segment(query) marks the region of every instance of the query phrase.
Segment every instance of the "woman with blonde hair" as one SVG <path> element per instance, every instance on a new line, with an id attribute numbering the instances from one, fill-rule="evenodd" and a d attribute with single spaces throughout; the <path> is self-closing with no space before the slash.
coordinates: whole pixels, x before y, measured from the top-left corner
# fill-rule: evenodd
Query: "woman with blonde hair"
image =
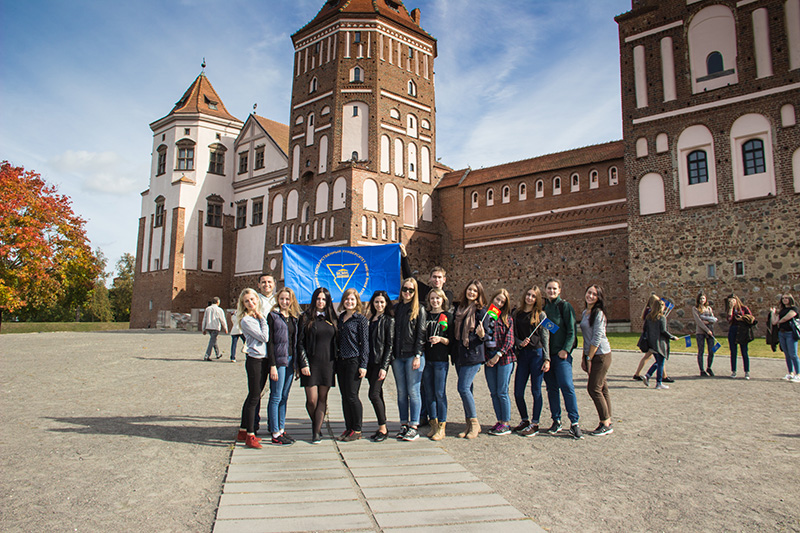
<path id="1" fill-rule="evenodd" d="M 510 380 L 515 366 L 516 360 L 514 349 L 514 322 L 511 316 L 511 305 L 509 293 L 506 289 L 501 289 L 492 297 L 492 305 L 499 310 L 497 318 L 494 323 L 494 335 L 485 343 L 486 349 L 485 375 L 497 421 L 495 425 L 488 431 L 489 435 L 497 436 L 511 434 L 511 429 L 509 425 L 511 413 L 511 405 L 508 392 Z"/>
<path id="2" fill-rule="evenodd" d="M 345 430 L 340 437 L 341 441 L 348 442 L 360 439 L 362 434 L 361 430 L 363 415 L 363 407 L 359 397 L 360 383 L 366 375 L 369 356 L 369 323 L 367 319 L 362 313 L 362 303 L 357 290 L 351 288 L 344 291 L 340 305 L 341 314 L 338 319 L 338 328 L 339 346 L 336 358 L 336 372 L 339 384 L 345 421 Z"/>
<path id="3" fill-rule="evenodd" d="M 728 338 L 731 356 L 731 378 L 736 378 L 737 374 L 737 346 L 741 351 L 746 380 L 750 380 L 748 344 L 750 342 L 744 336 L 745 329 L 750 327 L 753 324 L 754 318 L 749 308 L 743 304 L 741 300 L 735 294 L 731 293 L 726 300 L 726 313 L 729 324 Z"/>
<path id="4" fill-rule="evenodd" d="M 540 326 L 546 315 L 543 310 L 544 302 L 540 288 L 534 285 L 525 291 L 520 306 L 514 314 L 514 332 L 517 357 L 517 367 L 514 383 L 514 395 L 521 422 L 512 430 L 522 436 L 530 437 L 538 435 L 540 417 L 543 406 L 542 385 L 544 373 L 550 369 L 549 338 L 549 330 Z M 532 418 L 529 418 L 525 397 L 526 387 L 530 378 L 533 403 Z"/>
<path id="5" fill-rule="evenodd" d="M 401 440 L 412 441 L 418 438 L 418 428 L 420 419 L 421 401 L 420 389 L 425 363 L 423 352 L 425 342 L 426 310 L 419 305 L 417 281 L 413 278 L 408 278 L 402 281 L 400 301 L 395 307 L 395 337 L 394 360 L 392 364 L 397 387 L 399 416 L 403 427 L 396 437 Z"/>
<path id="6" fill-rule="evenodd" d="M 649 359 L 653 355 L 653 350 L 651 349 L 646 351 L 641 358 L 634 375 L 633 380 L 642 381 L 641 372 Z M 651 309 L 654 308 L 656 301 L 660 301 L 660 298 L 654 293 L 651 294 L 642 312 L 643 329 L 644 327 L 647 316 Z M 664 372 L 663 381 L 669 383 L 673 382 L 674 380 L 668 376 L 665 367 Z"/>
<path id="7" fill-rule="evenodd" d="M 423 372 L 423 381 L 424 397 L 428 403 L 428 411 L 430 418 L 431 429 L 427 436 L 435 441 L 442 440 L 445 436 L 447 416 L 447 408 L 446 385 L 449 366 L 449 358 L 451 346 L 453 339 L 453 315 L 447 311 L 449 307 L 449 301 L 444 291 L 438 288 L 431 288 L 427 296 L 427 305 L 428 317 L 425 348 L 425 368 Z"/>
<path id="8" fill-rule="evenodd" d="M 664 302 L 660 300 L 654 302 L 647 315 L 644 328 L 648 344 L 655 358 L 655 362 L 650 368 L 642 380 L 645 386 L 649 386 L 649 380 L 653 373 L 656 372 L 657 382 L 656 389 L 668 389 L 669 385 L 663 385 L 664 369 L 665 360 L 669 358 L 669 341 L 678 339 L 667 330 L 667 323 L 664 311 L 665 307 Z"/>
<path id="9" fill-rule="evenodd" d="M 241 330 L 245 337 L 247 349 L 245 367 L 247 375 L 248 393 L 243 405 L 240 428 L 237 437 L 237 441 L 244 441 L 246 446 L 250 448 L 262 448 L 260 440 L 255 434 L 255 415 L 260 402 L 261 392 L 265 384 L 269 370 L 267 358 L 267 343 L 269 334 L 267 320 L 260 312 L 260 300 L 258 294 L 255 290 L 247 288 L 241 292 L 238 300 L 237 313 Z"/>
<path id="10" fill-rule="evenodd" d="M 291 288 L 285 287 L 276 292 L 276 303 L 272 310 L 267 317 L 269 333 L 269 339 L 267 345 L 270 379 L 268 407 L 268 421 L 269 429 L 272 435 L 272 444 L 285 445 L 295 443 L 294 439 L 285 433 L 285 426 L 286 408 L 294 374 L 293 370 L 296 353 L 298 327 L 297 322 L 301 311 L 295 295 Z"/>

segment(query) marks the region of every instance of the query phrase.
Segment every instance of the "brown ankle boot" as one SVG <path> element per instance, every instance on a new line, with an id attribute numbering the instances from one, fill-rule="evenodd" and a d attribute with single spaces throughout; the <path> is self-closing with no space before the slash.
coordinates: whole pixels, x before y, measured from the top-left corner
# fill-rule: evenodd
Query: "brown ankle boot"
<path id="1" fill-rule="evenodd" d="M 458 433 L 457 436 L 459 438 L 466 438 L 466 436 L 471 430 L 472 419 L 467 418 L 466 421 L 466 427 L 464 431 Z"/>
<path id="2" fill-rule="evenodd" d="M 437 433 L 439 424 L 438 419 L 430 419 L 430 430 L 427 434 L 427 438 L 431 438 Z"/>
<path id="3" fill-rule="evenodd" d="M 435 441 L 439 441 L 443 439 L 445 436 L 445 432 L 446 422 L 440 422 L 438 423 L 437 432 L 430 438 Z"/>
<path id="4" fill-rule="evenodd" d="M 477 437 L 481 430 L 480 426 L 476 417 L 469 420 L 470 426 L 469 432 L 466 434 L 465 438 L 469 439 L 473 439 Z"/>

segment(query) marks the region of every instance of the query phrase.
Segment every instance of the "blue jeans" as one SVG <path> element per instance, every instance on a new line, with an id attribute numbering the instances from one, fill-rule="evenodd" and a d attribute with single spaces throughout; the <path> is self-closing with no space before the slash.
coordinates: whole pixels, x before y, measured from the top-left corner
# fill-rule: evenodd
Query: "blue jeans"
<path id="1" fill-rule="evenodd" d="M 456 367 L 458 378 L 457 389 L 461 397 L 466 419 L 477 418 L 477 411 L 475 405 L 472 386 L 475 377 L 480 370 L 481 364 L 475 364 Z"/>
<path id="2" fill-rule="evenodd" d="M 488 387 L 490 392 L 495 413 L 498 421 L 508 423 L 511 415 L 511 406 L 509 394 L 509 386 L 511 375 L 515 366 L 513 362 L 505 365 L 486 366 L 485 371 L 485 375 Z"/>
<path id="3" fill-rule="evenodd" d="M 730 326 L 728 333 L 728 338 L 731 355 L 731 371 L 736 373 L 737 367 L 737 346 L 741 346 L 741 351 L 743 362 L 745 372 L 749 372 L 749 362 L 748 343 L 736 343 L 737 336 L 738 324 L 735 323 Z"/>
<path id="4" fill-rule="evenodd" d="M 403 425 L 407 424 L 416 427 L 419 423 L 421 405 L 421 397 L 420 392 L 425 363 L 424 357 L 420 357 L 420 367 L 415 370 L 411 368 L 415 357 L 408 357 L 404 358 L 397 358 L 393 361 L 392 366 L 397 387 L 398 403 L 399 416 Z"/>
<path id="5" fill-rule="evenodd" d="M 539 349 L 523 348 L 517 356 L 517 368 L 514 381 L 514 392 L 516 405 L 522 420 L 529 420 L 534 424 L 538 424 L 543 406 L 543 398 L 541 390 L 543 378 L 542 366 L 544 362 L 544 358 L 543 349 Z M 533 397 L 533 419 L 529 419 L 527 407 L 525 399 L 525 390 L 529 378 L 531 382 L 531 390 Z"/>
<path id="6" fill-rule="evenodd" d="M 245 339 L 243 334 L 235 334 L 231 336 L 231 348 L 230 359 L 235 360 L 236 349 L 238 341 L 241 340 L 244 344 Z"/>
<path id="7" fill-rule="evenodd" d="M 800 360 L 798 357 L 798 340 L 794 339 L 791 331 L 779 331 L 779 341 L 781 350 L 785 355 L 787 366 L 789 373 L 800 374 Z"/>
<path id="8" fill-rule="evenodd" d="M 269 380 L 270 388 L 270 392 L 268 404 L 268 423 L 270 432 L 276 433 L 285 428 L 285 423 L 286 411 L 289 393 L 291 388 L 293 375 L 292 370 L 292 359 L 290 356 L 287 367 L 276 367 L 278 375 L 278 381 Z"/>
<path id="9" fill-rule="evenodd" d="M 656 372 L 657 380 L 657 384 L 661 384 L 663 380 L 664 366 L 665 358 L 661 355 L 657 353 L 653 353 L 655 361 L 647 372 L 646 375 L 650 378 L 654 372 Z"/>
<path id="10" fill-rule="evenodd" d="M 551 416 L 554 421 L 561 421 L 561 409 L 559 391 L 564 399 L 564 403 L 570 420 L 573 425 L 579 423 L 579 416 L 577 404 L 577 398 L 574 389 L 572 370 L 573 357 L 569 354 L 566 359 L 562 359 L 556 355 L 552 357 L 549 371 L 544 374 L 544 380 L 546 384 Z"/>
<path id="11" fill-rule="evenodd" d="M 428 414 L 431 419 L 438 419 L 439 422 L 446 422 L 447 418 L 447 408 L 446 383 L 450 364 L 446 361 L 428 361 L 423 372 L 423 391 L 428 403 Z"/>

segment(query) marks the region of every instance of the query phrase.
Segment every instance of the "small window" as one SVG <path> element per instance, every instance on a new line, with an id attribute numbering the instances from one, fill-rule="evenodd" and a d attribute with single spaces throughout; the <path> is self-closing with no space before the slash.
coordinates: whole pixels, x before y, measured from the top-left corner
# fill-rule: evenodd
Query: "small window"
<path id="1" fill-rule="evenodd" d="M 473 209 L 478 207 L 478 194 L 477 192 L 473 192 L 471 196 L 471 206 Z"/>
<path id="2" fill-rule="evenodd" d="M 580 188 L 579 175 L 576 173 L 571 176 L 571 192 L 576 192 L 580 190 Z"/>
<path id="3" fill-rule="evenodd" d="M 544 195 L 544 185 L 543 180 L 538 180 L 536 183 L 536 198 L 542 198 Z"/>
<path id="4" fill-rule="evenodd" d="M 408 83 L 408 92 L 409 96 L 417 97 L 417 88 L 415 83 L 411 80 Z"/>
<path id="5" fill-rule="evenodd" d="M 486 202 L 487 206 L 493 206 L 494 202 L 494 193 L 493 189 L 488 189 L 486 193 Z"/>
<path id="6" fill-rule="evenodd" d="M 740 260 L 734 262 L 734 276 L 739 277 L 743 277 L 745 274 L 745 268 L 744 261 Z"/>
<path id="7" fill-rule="evenodd" d="M 240 229 L 246 227 L 246 221 L 247 207 L 246 203 L 241 203 L 237 205 L 236 216 L 236 229 Z"/>
<path id="8" fill-rule="evenodd" d="M 160 145 L 157 150 L 158 151 L 157 168 L 157 175 L 163 175 L 166 171 L 166 155 L 167 147 L 164 145 Z"/>
<path id="9" fill-rule="evenodd" d="M 411 61 L 414 57 L 414 49 L 410 47 L 408 49 L 408 57 Z"/>
<path id="10" fill-rule="evenodd" d="M 353 117 L 357 117 L 359 115 L 358 106 L 353 106 Z"/>
<path id="11" fill-rule="evenodd" d="M 721 53 L 716 50 L 708 55 L 706 60 L 707 68 L 707 74 L 709 75 L 724 71 L 723 57 Z"/>
<path id="12" fill-rule="evenodd" d="M 596 170 L 592 170 L 590 173 L 590 189 L 594 189 L 599 187 L 599 174 Z"/>
<path id="13" fill-rule="evenodd" d="M 213 270 L 214 261 L 213 259 L 209 259 L 207 262 L 207 270 Z"/>
<path id="14" fill-rule="evenodd" d="M 317 91 L 318 87 L 318 81 L 316 77 L 313 77 L 309 85 L 309 93 L 313 93 Z"/>
<path id="15" fill-rule="evenodd" d="M 707 183 L 709 179 L 707 163 L 707 153 L 703 150 L 695 150 L 688 154 L 687 158 L 689 178 L 689 185 L 703 183 Z"/>
<path id="16" fill-rule="evenodd" d="M 510 202 L 510 187 L 505 185 L 502 189 L 502 203 L 506 203 Z"/>
<path id="17" fill-rule="evenodd" d="M 191 132 L 190 128 L 185 128 L 184 130 L 184 134 L 185 136 L 189 136 L 190 134 L 190 130 Z"/>
<path id="18" fill-rule="evenodd" d="M 262 169 L 265 165 L 265 161 L 264 157 L 265 151 L 264 147 L 259 147 L 261 148 L 256 148 L 255 153 L 254 169 Z"/>
<path id="19" fill-rule="evenodd" d="M 525 183 L 520 183 L 518 188 L 518 192 L 519 200 L 521 201 L 526 200 L 527 196 L 527 188 Z"/>
<path id="20" fill-rule="evenodd" d="M 244 152 L 239 154 L 239 164 L 238 173 L 240 174 L 248 172 L 248 152 Z"/>
<path id="21" fill-rule="evenodd" d="M 320 46 L 321 46 L 320 42 L 316 42 L 314 48 L 314 53 L 317 54 L 320 52 Z"/>
<path id="22" fill-rule="evenodd" d="M 360 31 L 356 31 L 355 33 L 354 31 L 354 43 L 360 43 L 362 42 L 361 37 L 361 33 Z"/>
<path id="23" fill-rule="evenodd" d="M 255 226 L 263 224 L 263 198 L 253 200 L 252 208 L 251 225 Z"/>
<path id="24" fill-rule="evenodd" d="M 301 115 L 297 117 L 295 121 L 295 124 L 298 125 L 302 124 L 304 121 L 304 117 Z"/>
<path id="25" fill-rule="evenodd" d="M 553 195 L 560 195 L 561 193 L 561 178 L 556 176 L 553 180 Z"/>
<path id="26" fill-rule="evenodd" d="M 222 227 L 222 205 L 221 201 L 213 201 L 209 200 L 207 204 L 207 216 L 206 225 L 213 227 Z"/>
<path id="27" fill-rule="evenodd" d="M 611 167 L 609 170 L 609 185 L 612 186 L 618 185 L 618 172 L 617 167 Z"/>
<path id="28" fill-rule="evenodd" d="M 209 169 L 209 173 L 224 175 L 224 157 L 225 153 L 223 149 L 212 148 L 210 151 Z"/>
<path id="29" fill-rule="evenodd" d="M 160 260 L 157 258 L 155 258 L 154 261 L 154 270 L 158 270 L 160 267 Z M 152 308 L 152 300 L 151 302 L 151 310 Z"/>
<path id="30" fill-rule="evenodd" d="M 355 67 L 352 71 L 351 82 L 361 82 L 363 81 L 362 70 L 360 67 Z"/>
<path id="31" fill-rule="evenodd" d="M 749 175 L 758 174 L 766 172 L 764 149 L 764 142 L 760 139 L 753 139 L 744 143 L 742 147 L 742 152 L 744 163 L 744 171 L 745 175 Z"/>
<path id="32" fill-rule="evenodd" d="M 351 155 L 352 162 L 353 161 L 358 161 L 359 159 L 359 155 L 357 151 L 353 151 Z"/>
<path id="33" fill-rule="evenodd" d="M 154 227 L 160 227 L 164 225 L 164 214 L 165 210 L 164 205 L 164 200 L 162 199 L 156 203 L 154 222 Z"/>
<path id="34" fill-rule="evenodd" d="M 394 119 L 400 119 L 400 114 L 398 110 L 394 108 L 390 110 L 390 117 Z"/>
<path id="35" fill-rule="evenodd" d="M 218 102 L 213 101 L 208 98 L 208 97 L 204 95 L 204 100 L 206 104 L 210 110 L 218 110 L 217 106 Z"/>
<path id="36" fill-rule="evenodd" d="M 178 148 L 177 161 L 177 170 L 194 170 L 194 143 L 190 140 L 182 140 L 177 143 Z"/>
<path id="37" fill-rule="evenodd" d="M 716 265 L 714 264 L 708 264 L 707 267 L 707 278 L 710 279 L 714 279 L 717 277 L 716 272 Z"/>

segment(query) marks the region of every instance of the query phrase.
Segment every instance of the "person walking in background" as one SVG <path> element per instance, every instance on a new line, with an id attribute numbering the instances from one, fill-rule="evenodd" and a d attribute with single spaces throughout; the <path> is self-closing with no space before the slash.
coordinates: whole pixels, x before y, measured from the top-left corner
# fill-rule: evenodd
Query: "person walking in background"
<path id="1" fill-rule="evenodd" d="M 443 289 L 433 288 L 428 292 L 427 305 L 428 317 L 426 333 L 427 337 L 424 350 L 426 363 L 423 373 L 423 383 L 424 397 L 428 402 L 428 412 L 431 419 L 431 429 L 427 436 L 436 442 L 445 438 L 447 415 L 447 406 L 446 385 L 449 367 L 449 357 L 454 338 L 453 317 L 447 310 L 450 304 Z"/>
<path id="2" fill-rule="evenodd" d="M 485 361 L 485 342 L 491 339 L 493 331 L 493 321 L 483 319 L 486 315 L 486 297 L 481 281 L 473 280 L 466 285 L 461 300 L 456 308 L 454 317 L 455 363 L 458 378 L 457 389 L 461 398 L 466 419 L 466 429 L 457 436 L 461 438 L 473 439 L 477 437 L 481 430 L 478 420 L 473 393 L 473 381 Z"/>
<path id="3" fill-rule="evenodd" d="M 553 423 L 548 430 L 548 434 L 555 435 L 561 430 L 561 416 L 560 393 L 563 397 L 566 410 L 571 423 L 569 431 L 570 435 L 573 439 L 582 439 L 583 435 L 579 425 L 579 414 L 573 380 L 572 365 L 573 360 L 571 355 L 576 339 L 575 313 L 573 307 L 567 302 L 560 298 L 562 288 L 560 280 L 550 278 L 545 285 L 547 300 L 544 306 L 544 310 L 548 318 L 558 329 L 550 334 L 549 345 L 550 357 L 551 361 L 550 368 L 543 376 L 547 387 L 548 399 Z"/>
<path id="4" fill-rule="evenodd" d="M 646 351 L 640 360 L 635 373 L 633 379 L 638 381 L 642 381 L 641 373 L 646 363 L 652 355 L 653 353 L 652 349 Z M 643 329 L 645 326 L 646 319 L 651 309 L 654 308 L 656 301 L 660 301 L 660 298 L 654 293 L 652 293 L 645 306 L 642 312 Z M 666 368 L 664 368 L 663 382 L 668 383 L 674 382 L 674 380 L 668 376 Z"/>
<path id="5" fill-rule="evenodd" d="M 393 368 L 397 388 L 399 416 L 403 427 L 396 437 L 401 440 L 412 441 L 417 439 L 420 419 L 421 401 L 420 389 L 425 363 L 423 354 L 425 339 L 426 311 L 419 303 L 417 295 L 417 281 L 413 278 L 407 278 L 402 282 L 400 302 L 395 307 L 395 342 Z"/>
<path id="6" fill-rule="evenodd" d="M 713 332 L 713 326 L 717 321 L 712 308 L 708 303 L 705 293 L 701 291 L 697 296 L 696 301 L 696 305 L 692 309 L 693 318 L 696 325 L 697 357 L 697 361 L 701 377 L 714 376 L 712 368 L 715 338 Z M 708 350 L 707 363 L 704 370 L 703 360 L 704 350 L 707 345 Z"/>
<path id="7" fill-rule="evenodd" d="M 218 360 L 222 354 L 217 343 L 217 338 L 221 329 L 227 334 L 227 321 L 223 310 L 219 306 L 220 300 L 217 296 L 213 297 L 210 305 L 205 309 L 202 328 L 203 334 L 209 334 L 209 340 L 204 359 L 209 362 L 212 349 L 213 349 Z"/>
<path id="8" fill-rule="evenodd" d="M 731 378 L 736 378 L 737 374 L 737 346 L 741 351 L 745 375 L 745 379 L 750 380 L 748 346 L 749 340 L 744 337 L 747 330 L 753 324 L 754 318 L 749 308 L 742 303 L 738 296 L 732 293 L 726 300 L 726 314 L 729 325 L 728 338 L 731 356 Z"/>
<path id="9" fill-rule="evenodd" d="M 537 435 L 539 431 L 539 424 L 543 403 L 541 388 L 544 374 L 550 367 L 549 340 L 549 331 L 541 325 L 546 316 L 543 310 L 544 301 L 539 286 L 533 286 L 525 292 L 520 306 L 514 314 L 514 330 L 517 359 L 517 369 L 515 374 L 514 387 L 515 402 L 522 421 L 512 430 L 520 435 L 528 437 Z M 530 379 L 533 399 L 533 416 L 529 419 L 525 396 L 528 379 Z"/>
<path id="10" fill-rule="evenodd" d="M 511 316 L 511 306 L 509 292 L 505 289 L 501 289 L 493 296 L 492 305 L 498 310 L 498 316 L 494 323 L 494 333 L 491 339 L 486 342 L 485 376 L 492 400 L 497 422 L 488 432 L 489 435 L 497 436 L 511 434 L 511 429 L 509 425 L 511 413 L 511 406 L 509 394 L 509 385 L 516 361 L 514 346 L 514 322 Z"/>
<path id="11" fill-rule="evenodd" d="M 280 445 L 293 444 L 295 440 L 285 432 L 285 423 L 287 404 L 294 374 L 294 366 L 298 334 L 298 318 L 300 314 L 300 308 L 294 293 L 291 288 L 285 287 L 276 292 L 277 304 L 267 317 L 269 332 L 269 339 L 267 345 L 267 350 L 270 373 L 270 381 L 268 407 L 268 421 L 269 429 L 272 435 L 272 444 Z"/>
<path id="12" fill-rule="evenodd" d="M 236 310 L 231 311 L 231 322 L 232 324 L 230 332 L 231 336 L 231 347 L 230 358 L 231 362 L 236 362 L 236 351 L 238 342 L 241 341 L 243 344 L 243 351 L 245 350 L 244 341 L 244 337 L 239 326 L 239 320 L 237 317 Z"/>
<path id="13" fill-rule="evenodd" d="M 311 303 L 301 316 L 299 327 L 297 355 L 301 386 L 305 389 L 306 399 L 306 409 L 312 423 L 312 444 L 318 444 L 322 438 L 322 426 L 327 409 L 327 401 L 329 390 L 335 384 L 334 369 L 334 361 L 337 343 L 337 322 L 329 291 L 325 288 L 317 288 L 312 295 Z"/>
<path id="14" fill-rule="evenodd" d="M 260 313 L 260 303 L 258 295 L 253 289 L 244 289 L 238 298 L 237 314 L 247 347 L 247 353 L 245 365 L 247 376 L 248 394 L 243 405 L 241 422 L 236 441 L 244 441 L 246 446 L 250 448 L 262 448 L 261 441 L 255 434 L 255 415 L 260 401 L 261 393 L 266 383 L 269 367 L 267 357 L 267 342 L 269 338 L 269 331 L 266 317 Z"/>
<path id="15" fill-rule="evenodd" d="M 786 293 L 781 296 L 780 309 L 771 308 L 772 324 L 778 327 L 778 331 L 779 345 L 785 356 L 788 372 L 783 379 L 795 382 L 800 382 L 800 359 L 798 359 L 798 341 L 799 337 L 796 327 L 792 325 L 792 321 L 797 322 L 798 314 L 798 308 L 792 294 Z"/>
<path id="16" fill-rule="evenodd" d="M 362 312 L 362 304 L 358 292 L 351 288 L 344 291 L 340 304 L 341 313 L 338 320 L 339 347 L 336 360 L 336 370 L 342 401 L 343 412 L 345 420 L 345 430 L 340 436 L 339 440 L 346 442 L 354 441 L 360 439 L 362 435 L 361 429 L 363 417 L 363 408 L 359 395 L 361 381 L 366 375 L 369 356 L 369 322 Z"/>
<path id="17" fill-rule="evenodd" d="M 664 365 L 669 356 L 670 350 L 669 341 L 678 339 L 667 330 L 667 322 L 664 313 L 665 306 L 662 300 L 654 302 L 645 320 L 645 332 L 648 344 L 652 350 L 655 361 L 642 380 L 645 386 L 649 386 L 649 380 L 654 372 L 656 373 L 657 381 L 656 389 L 668 389 L 670 386 L 663 384 L 664 372 Z"/>
<path id="18" fill-rule="evenodd" d="M 385 403 L 383 393 L 383 387 L 387 373 L 393 359 L 395 325 L 392 302 L 386 291 L 379 290 L 374 292 L 368 306 L 369 332 L 369 356 L 366 375 L 369 383 L 369 391 L 368 396 L 374 408 L 379 428 L 370 438 L 374 442 L 381 442 L 386 440 L 388 434 Z"/>
<path id="19" fill-rule="evenodd" d="M 597 285 L 590 285 L 585 292 L 585 308 L 582 314 L 580 325 L 583 339 L 583 352 L 582 369 L 589 374 L 587 389 L 595 405 L 600 421 L 599 426 L 590 434 L 596 436 L 603 436 L 613 433 L 613 427 L 611 421 L 611 402 L 607 380 L 607 374 L 611 364 L 611 349 L 606 334 L 607 317 L 605 311 L 604 293 L 601 287 Z"/>

